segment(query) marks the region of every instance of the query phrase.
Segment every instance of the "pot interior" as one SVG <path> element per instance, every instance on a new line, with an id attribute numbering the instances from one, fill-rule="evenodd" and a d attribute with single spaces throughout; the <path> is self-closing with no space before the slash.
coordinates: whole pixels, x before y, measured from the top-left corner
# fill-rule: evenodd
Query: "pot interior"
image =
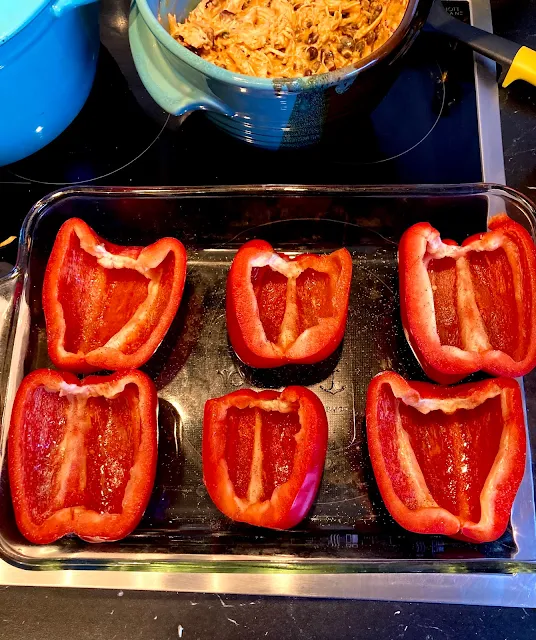
<path id="1" fill-rule="evenodd" d="M 168 15 L 170 13 L 174 14 L 179 22 L 183 21 L 199 2 L 199 0 L 147 0 L 147 3 L 150 9 L 157 18 L 160 14 L 160 22 L 167 32 L 169 30 Z"/>

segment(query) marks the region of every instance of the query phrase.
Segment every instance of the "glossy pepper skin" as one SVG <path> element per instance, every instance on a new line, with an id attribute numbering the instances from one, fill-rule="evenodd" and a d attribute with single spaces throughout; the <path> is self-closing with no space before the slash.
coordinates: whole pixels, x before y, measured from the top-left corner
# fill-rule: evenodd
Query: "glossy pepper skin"
<path id="1" fill-rule="evenodd" d="M 278 367 L 287 364 L 313 364 L 325 359 L 334 352 L 342 340 L 345 331 L 352 272 L 352 261 L 349 252 L 344 248 L 327 255 L 303 254 L 293 258 L 275 252 L 270 244 L 261 240 L 252 240 L 241 247 L 234 259 L 228 276 L 226 304 L 227 326 L 231 343 L 238 357 L 249 366 L 260 368 Z"/>
<path id="2" fill-rule="evenodd" d="M 281 392 L 242 390 L 206 402 L 204 414 L 202 451 L 204 483 L 213 502 L 220 511 L 233 520 L 273 529 L 287 529 L 296 525 L 305 517 L 315 498 L 322 475 L 327 445 L 328 424 L 324 407 L 316 395 L 305 387 L 291 386 Z"/>
<path id="3" fill-rule="evenodd" d="M 88 373 L 99 370 L 116 370 L 140 367 L 151 357 L 164 337 L 178 309 L 184 287 L 186 271 L 186 252 L 183 245 L 175 238 L 164 238 L 146 247 L 114 245 L 101 238 L 82 220 L 73 218 L 65 222 L 58 232 L 46 269 L 43 287 L 43 306 L 46 322 L 49 357 L 58 368 L 78 373 Z"/>
<path id="4" fill-rule="evenodd" d="M 513 502 L 525 471 L 526 435 L 521 395 L 518 383 L 510 378 L 492 379 L 450 387 L 407 381 L 394 372 L 383 372 L 373 378 L 368 388 L 366 414 L 368 448 L 376 480 L 385 505 L 395 520 L 403 527 L 415 533 L 442 534 L 478 543 L 490 542 L 499 538 L 507 527 Z"/>
<path id="5" fill-rule="evenodd" d="M 404 233 L 399 244 L 399 273 L 402 322 L 408 341 L 425 372 L 432 380 L 444 384 L 456 382 L 474 372 L 481 370 L 495 376 L 519 377 L 536 367 L 536 249 L 531 237 L 524 228 L 502 213 L 491 219 L 489 232 L 470 237 L 459 246 L 451 240 L 442 241 L 438 231 L 426 223 L 416 224 Z"/>
<path id="6" fill-rule="evenodd" d="M 157 394 L 153 383 L 147 375 L 137 370 L 119 372 L 109 376 L 90 376 L 81 381 L 72 374 L 42 369 L 34 371 L 24 378 L 17 392 L 12 412 L 8 444 L 8 461 L 11 492 L 17 525 L 24 536 L 33 543 L 46 544 L 72 533 L 87 541 L 94 542 L 119 540 L 129 534 L 138 524 L 148 503 L 155 478 L 157 455 Z"/>

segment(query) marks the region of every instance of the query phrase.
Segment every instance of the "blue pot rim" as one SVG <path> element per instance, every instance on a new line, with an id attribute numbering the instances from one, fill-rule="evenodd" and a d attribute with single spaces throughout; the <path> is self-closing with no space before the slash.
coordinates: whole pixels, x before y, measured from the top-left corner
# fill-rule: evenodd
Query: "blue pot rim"
<path id="1" fill-rule="evenodd" d="M 342 81 L 349 81 L 364 70 L 375 65 L 393 51 L 404 39 L 413 21 L 420 0 L 409 0 L 404 16 L 400 24 L 393 34 L 382 46 L 354 65 L 322 74 L 307 77 L 291 78 L 260 78 L 239 73 L 234 73 L 205 60 L 176 41 L 161 24 L 148 6 L 147 0 L 132 0 L 132 8 L 135 4 L 153 34 L 164 47 L 172 54 L 205 76 L 238 87 L 246 87 L 262 91 L 277 91 L 300 92 L 305 90 L 324 89 L 338 84 Z"/>

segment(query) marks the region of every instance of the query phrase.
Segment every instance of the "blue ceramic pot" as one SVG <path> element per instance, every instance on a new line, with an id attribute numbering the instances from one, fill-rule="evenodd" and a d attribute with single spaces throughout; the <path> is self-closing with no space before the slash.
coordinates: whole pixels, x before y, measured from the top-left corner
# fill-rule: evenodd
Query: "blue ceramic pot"
<path id="1" fill-rule="evenodd" d="M 98 5 L 97 0 L 8 0 L 0 11 L 0 166 L 22 159 L 41 148 L 60 134 L 77 115 L 87 98 L 94 79 L 100 41 Z"/>
<path id="2" fill-rule="evenodd" d="M 167 31 L 167 12 L 175 13 L 182 20 L 197 2 L 190 0 L 133 0 L 130 17 L 129 34 L 131 49 L 138 72 L 144 85 L 158 104 L 171 114 L 180 115 L 196 110 L 205 110 L 215 123 L 234 137 L 261 147 L 274 149 L 300 147 L 316 144 L 324 134 L 328 124 L 349 114 L 368 112 L 374 108 L 386 92 L 396 76 L 397 62 L 413 41 L 424 22 L 430 6 L 430 0 L 411 0 L 401 25 L 389 40 L 369 57 L 350 67 L 325 74 L 303 78 L 278 80 L 252 77 L 231 72 L 204 60 L 174 40 Z"/>

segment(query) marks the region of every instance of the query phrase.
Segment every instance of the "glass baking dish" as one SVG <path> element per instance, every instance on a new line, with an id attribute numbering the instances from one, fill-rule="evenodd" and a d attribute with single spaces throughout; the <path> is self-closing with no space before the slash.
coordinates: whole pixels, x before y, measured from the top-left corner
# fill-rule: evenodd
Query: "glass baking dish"
<path id="1" fill-rule="evenodd" d="M 0 281 L 0 387 L 3 417 L 0 458 L 0 555 L 6 561 L 22 568 L 45 569 L 69 568 L 204 572 L 239 572 L 294 571 L 318 573 L 361 572 L 485 572 L 506 573 L 533 571 L 536 555 L 536 523 L 530 449 L 525 476 L 513 508 L 511 524 L 502 538 L 492 544 L 475 545 L 439 536 L 414 535 L 400 528 L 389 516 L 378 493 L 368 457 L 364 426 L 364 404 L 368 381 L 381 370 L 392 369 L 411 379 L 425 379 L 407 344 L 400 324 L 397 273 L 397 243 L 403 231 L 416 221 L 429 220 L 444 236 L 459 240 L 485 230 L 489 217 L 503 210 L 535 235 L 536 212 L 529 202 L 511 189 L 490 184 L 430 187 L 319 187 L 287 186 L 189 188 L 69 188 L 52 193 L 32 207 L 21 232 L 19 253 L 15 269 Z M 187 283 L 179 312 L 161 347 L 144 368 L 157 384 L 159 396 L 159 454 L 157 476 L 150 504 L 138 528 L 127 538 L 116 543 L 88 544 L 72 536 L 46 546 L 31 545 L 18 532 L 12 512 L 6 457 L 6 439 L 14 394 L 22 376 L 36 368 L 49 366 L 40 291 L 45 267 L 59 225 L 73 215 L 81 218 L 112 243 L 146 245 L 165 235 L 177 236 L 188 249 Z M 260 529 L 230 521 L 216 510 L 203 486 L 200 450 L 204 401 L 242 387 L 279 388 L 292 384 L 306 384 L 322 399 L 329 418 L 329 444 L 322 484 L 311 512 L 297 528 L 285 532 Z M 225 286 L 228 269 L 238 247 L 251 238 L 263 238 L 283 252 L 326 252 L 345 245 L 352 254 L 354 266 L 348 325 L 343 345 L 332 357 L 318 365 L 265 370 L 251 369 L 237 360 L 228 342 L 225 321 Z"/>

